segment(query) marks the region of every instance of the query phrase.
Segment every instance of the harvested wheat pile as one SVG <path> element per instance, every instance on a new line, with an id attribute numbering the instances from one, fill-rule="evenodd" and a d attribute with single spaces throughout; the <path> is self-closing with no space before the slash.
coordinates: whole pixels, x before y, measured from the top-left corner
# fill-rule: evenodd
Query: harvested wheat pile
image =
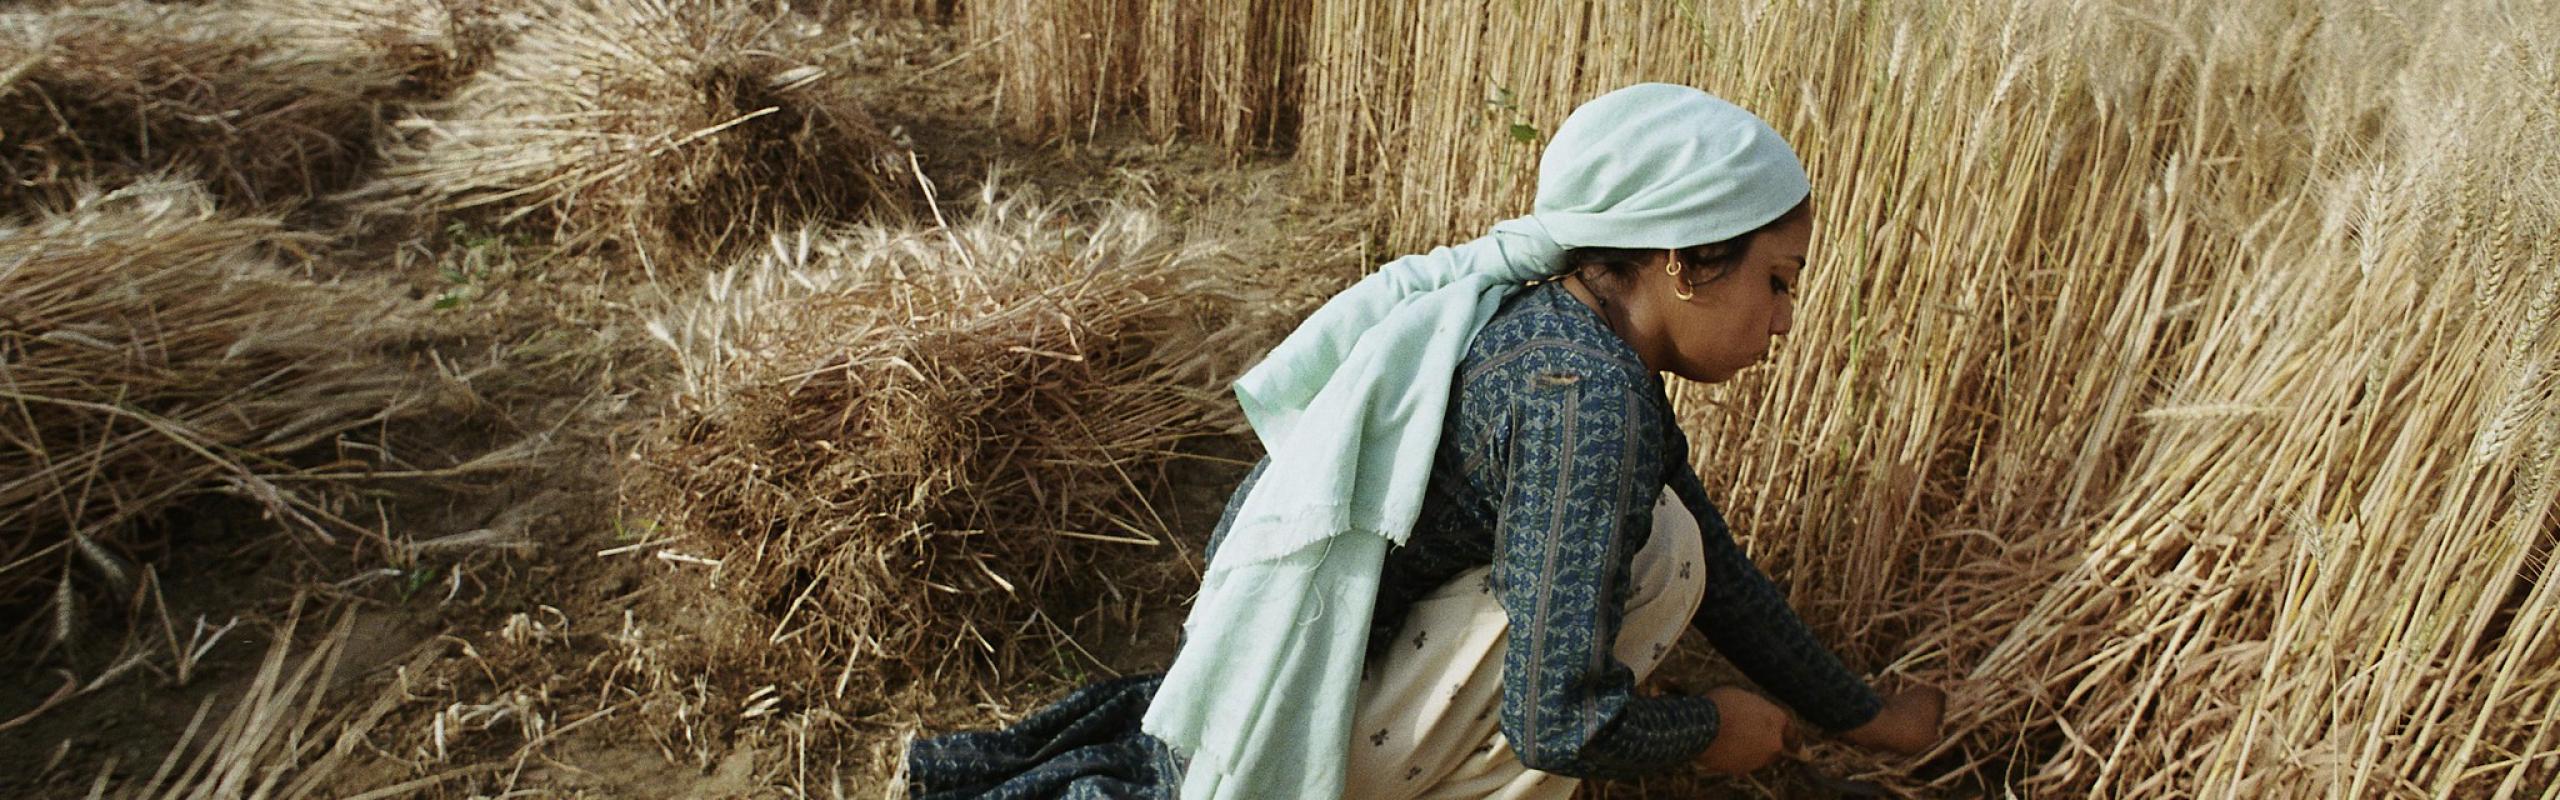
<path id="1" fill-rule="evenodd" d="M 504 31 L 499 10 L 504 4 L 486 0 L 229 0 L 226 6 L 242 18 L 254 20 L 278 46 L 300 53 L 351 60 L 382 60 L 408 78 L 405 87 L 425 98 L 444 97 L 488 61 Z"/>
<path id="2" fill-rule="evenodd" d="M 259 15 L 139 3 L 0 14 L 0 167 L 0 208 L 18 209 L 65 201 L 83 180 L 119 182 L 173 168 L 199 177 L 226 203 L 283 204 L 335 190 L 353 182 L 384 128 L 380 108 L 412 86 L 409 70 L 436 68 L 393 49 L 343 45 L 319 50 L 298 49 Z"/>
<path id="3" fill-rule="evenodd" d="M 218 216 L 207 193 L 188 184 L 151 182 L 82 197 L 68 209 L 0 230 L 0 346 L 0 435 L 9 445 L 0 449 L 0 604 L 14 628 L 0 635 L 19 640 L 41 625 L 57 642 L 73 634 L 87 589 L 131 591 L 135 581 L 133 526 L 193 496 L 221 492 L 259 503 L 284 526 L 326 539 L 348 527 L 287 478 L 306 475 L 288 462 L 350 430 L 409 411 L 421 395 L 411 372 L 377 355 L 376 348 L 418 332 L 387 288 L 311 282 L 271 254 L 314 244 L 309 238 L 284 232 L 275 218 Z"/>
<path id="4" fill-rule="evenodd" d="M 653 328 L 683 363 L 683 400 L 661 438 L 644 448 L 627 494 L 667 534 L 725 548 L 715 580 L 769 615 L 768 639 L 819 657 L 839 700 L 849 687 L 867 697 L 921 676 L 953 689 L 1027 656 L 1052 658 L 1063 621 L 1099 609 L 1134 613 L 1155 578 L 1114 561 L 1166 542 L 1165 525 L 1141 499 L 1185 439 L 1230 430 L 1235 421 L 1222 384 L 1257 340 L 1251 326 L 1229 324 L 1239 307 L 1230 278 L 1199 246 L 1178 246 L 1148 213 L 1114 207 L 1089 226 L 1023 203 L 1000 203 L 963 226 L 946 230 L 810 232 L 775 240 L 771 252 L 717 276 L 705 298 Z"/>
<path id="5" fill-rule="evenodd" d="M 409 133 L 381 180 L 364 192 L 405 213 L 418 201 L 444 211 L 485 211 L 502 224 L 528 224 L 580 250 L 609 241 L 650 253 L 705 254 L 757 239 L 778 225 L 838 218 L 869 207 L 898 208 L 910 168 L 907 157 L 874 123 L 819 45 L 778 12 L 758 12 L 745 0 L 639 0 L 623 3 L 540 0 L 522 13 L 514 39 L 445 104 L 402 125 Z"/>

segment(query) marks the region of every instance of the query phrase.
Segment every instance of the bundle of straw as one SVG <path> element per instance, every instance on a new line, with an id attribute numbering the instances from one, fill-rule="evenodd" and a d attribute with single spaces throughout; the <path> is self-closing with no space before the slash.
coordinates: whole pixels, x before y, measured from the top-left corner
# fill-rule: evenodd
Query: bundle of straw
<path id="1" fill-rule="evenodd" d="M 0 605 L 12 620 L 43 621 L 57 641 L 71 636 L 80 622 L 80 586 L 128 591 L 138 576 L 130 559 L 133 525 L 206 492 L 236 494 L 264 507 L 283 524 L 323 537 L 343 528 L 320 506 L 278 479 L 301 471 L 288 460 L 344 432 L 412 410 L 420 396 L 414 374 L 378 351 L 417 330 L 387 288 L 314 283 L 276 261 L 272 249 L 310 246 L 312 239 L 284 232 L 275 218 L 217 216 L 208 195 L 192 185 L 154 182 L 83 196 L 71 208 L 0 231 L 0 355 L 0 436 L 11 444 L 0 452 Z"/>
<path id="2" fill-rule="evenodd" d="M 811 230 L 773 240 L 771 251 L 716 276 L 706 297 L 652 327 L 676 351 L 684 373 L 681 406 L 625 488 L 629 501 L 674 535 L 724 544 L 718 579 L 769 616 L 768 642 L 822 657 L 836 695 L 889 691 L 919 677 L 951 696 L 968 681 L 1056 656 L 1064 621 L 1097 611 L 1132 614 L 1162 579 L 1154 570 L 1111 565 L 1167 541 L 1165 526 L 1143 499 L 1183 441 L 1235 425 L 1222 385 L 1257 335 L 1229 322 L 1236 303 L 1202 246 L 1177 245 L 1148 213 L 1114 206 L 1083 226 L 1050 209 L 1007 200 L 960 227 L 936 230 Z"/>
<path id="3" fill-rule="evenodd" d="M 386 62 L 409 79 L 403 89 L 421 99 L 445 97 L 488 61 L 504 34 L 499 4 L 481 0 L 231 0 L 223 6 L 236 18 L 255 22 L 277 46 L 293 52 L 344 59 L 372 59 Z"/>
<path id="4" fill-rule="evenodd" d="M 745 0 L 642 0 L 626 3 L 538 0 L 523 12 L 516 37 L 446 103 L 401 125 L 408 133 L 379 182 L 364 192 L 403 212 L 415 201 L 448 211 L 485 210 L 500 224 L 528 224 L 579 250 L 611 241 L 636 249 L 698 255 L 757 240 L 776 225 L 839 218 L 866 207 L 901 208 L 910 161 L 878 128 L 815 42 Z"/>
<path id="5" fill-rule="evenodd" d="M 106 6 L 0 13 L 0 152 L 0 207 L 14 210 L 66 200 L 77 184 L 92 179 L 118 182 L 174 168 L 200 177 L 225 202 L 260 204 L 291 202 L 344 187 L 356 177 L 381 129 L 380 106 L 410 81 L 407 70 L 418 66 L 387 51 L 358 47 L 306 50 L 284 45 L 258 15 L 134 2 Z"/>

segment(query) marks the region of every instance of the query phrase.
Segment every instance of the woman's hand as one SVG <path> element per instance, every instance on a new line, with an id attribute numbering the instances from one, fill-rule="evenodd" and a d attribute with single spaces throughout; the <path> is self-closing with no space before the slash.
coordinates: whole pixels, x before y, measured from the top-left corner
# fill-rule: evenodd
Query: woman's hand
<path id="1" fill-rule="evenodd" d="M 1766 766 L 1785 749 L 1790 719 L 1788 712 L 1752 691 L 1734 686 L 1722 686 L 1708 691 L 1704 696 L 1715 704 L 1719 718 L 1719 728 L 1709 746 L 1698 758 L 1697 763 L 1707 770 L 1728 775 L 1740 775 Z"/>
<path id="2" fill-rule="evenodd" d="M 1923 686 L 1898 692 L 1887 698 L 1882 711 L 1868 723 L 1839 735 L 1842 740 L 1865 747 L 1908 755 L 1918 753 L 1938 743 L 1943 720 L 1946 697 L 1942 690 Z"/>

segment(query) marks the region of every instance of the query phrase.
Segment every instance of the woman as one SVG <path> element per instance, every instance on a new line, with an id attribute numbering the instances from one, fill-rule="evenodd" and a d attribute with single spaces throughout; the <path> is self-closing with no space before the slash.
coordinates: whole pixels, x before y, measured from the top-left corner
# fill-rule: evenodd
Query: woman
<path id="1" fill-rule="evenodd" d="M 1270 453 L 1236 492 L 1219 527 L 1180 656 L 1167 676 L 1091 688 L 1005 734 L 970 734 L 919 744 L 910 761 L 925 796 L 1148 796 L 1217 797 L 1569 797 L 1581 777 L 1633 777 L 1701 766 L 1735 774 L 1765 766 L 1782 750 L 1788 713 L 1751 691 L 1727 686 L 1697 697 L 1642 696 L 1636 688 L 1688 623 L 1807 720 L 1859 744 L 1912 753 L 1935 743 L 1943 696 L 1927 690 L 1879 698 L 1815 640 L 1762 573 L 1738 550 L 1693 470 L 1659 373 L 1716 383 L 1757 362 L 1792 323 L 1793 291 L 1810 247 L 1810 187 L 1792 151 L 1756 116 L 1692 88 L 1645 83 L 1591 100 L 1560 126 L 1541 162 L 1536 211 L 1472 243 L 1398 260 L 1326 304 L 1237 385 L 1239 400 Z M 1146 701 L 1145 735 L 1132 734 L 1094 720 Z"/>

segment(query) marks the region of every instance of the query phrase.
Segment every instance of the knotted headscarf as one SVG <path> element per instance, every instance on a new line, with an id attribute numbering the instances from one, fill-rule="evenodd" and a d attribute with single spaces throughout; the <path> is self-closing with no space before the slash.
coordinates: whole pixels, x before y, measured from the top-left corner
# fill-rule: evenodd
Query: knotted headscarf
<path id="1" fill-rule="evenodd" d="M 1242 408 L 1271 460 L 1246 498 L 1206 572 L 1185 629 L 1185 642 L 1147 714 L 1144 728 L 1189 758 L 1183 798 L 1339 798 L 1367 637 L 1385 553 L 1408 538 L 1421 506 L 1458 362 L 1478 330 L 1512 292 L 1561 271 L 1567 247 L 1676 248 L 1728 240 L 1768 224 L 1807 198 L 1810 188 L 1800 161 L 1769 125 L 1741 108 L 1694 88 L 1642 83 L 1609 93 L 1582 105 L 1559 127 L 1542 155 L 1533 214 L 1499 223 L 1484 238 L 1395 260 L 1323 305 L 1234 386 Z"/>

